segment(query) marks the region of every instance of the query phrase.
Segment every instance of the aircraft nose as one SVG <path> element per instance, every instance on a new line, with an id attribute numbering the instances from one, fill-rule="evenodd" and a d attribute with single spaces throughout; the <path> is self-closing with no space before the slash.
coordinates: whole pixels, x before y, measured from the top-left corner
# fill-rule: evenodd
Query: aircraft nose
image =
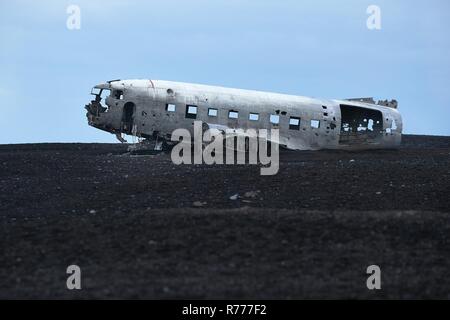
<path id="1" fill-rule="evenodd" d="M 105 112 L 107 108 L 103 107 L 100 102 L 96 100 L 92 100 L 90 103 L 85 106 L 85 108 L 88 112 L 88 114 L 94 116 L 98 117 L 101 113 Z"/>

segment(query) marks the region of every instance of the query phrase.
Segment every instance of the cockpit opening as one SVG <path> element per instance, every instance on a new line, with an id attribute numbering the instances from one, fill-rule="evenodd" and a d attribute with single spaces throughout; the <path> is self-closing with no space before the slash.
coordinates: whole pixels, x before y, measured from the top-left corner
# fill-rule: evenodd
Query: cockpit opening
<path id="1" fill-rule="evenodd" d="M 97 100 L 99 101 L 103 100 L 103 101 L 111 94 L 111 90 L 109 89 L 102 88 L 104 89 L 102 89 L 94 87 L 91 91 L 91 95 L 94 95 L 97 102 Z"/>
<path id="2" fill-rule="evenodd" d="M 94 87 L 91 91 L 91 95 L 95 96 L 94 100 L 92 100 L 90 104 L 86 105 L 85 109 L 86 108 L 89 114 L 90 114 L 97 117 L 102 113 L 106 112 L 108 109 L 106 102 L 104 105 L 100 102 L 105 102 L 106 99 L 111 93 L 110 89 Z"/>

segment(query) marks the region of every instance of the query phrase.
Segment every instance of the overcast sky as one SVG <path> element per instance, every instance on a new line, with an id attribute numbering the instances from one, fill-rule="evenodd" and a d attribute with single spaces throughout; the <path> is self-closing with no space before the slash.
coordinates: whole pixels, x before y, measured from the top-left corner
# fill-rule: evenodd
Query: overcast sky
<path id="1" fill-rule="evenodd" d="M 91 86 L 108 80 L 144 78 L 191 82 L 327 98 L 340 98 L 373 96 L 378 99 L 397 98 L 404 122 L 404 133 L 450 135 L 450 34 L 450 0 L 413 1 L 409 0 L 366 0 L 263 1 L 210 0 L 194 1 L 84 0 L 76 1 L 0 1 L 0 111 L 2 128 L 0 143 L 49 142 L 115 142 L 114 136 L 89 127 L 86 120 L 84 106 L 89 101 Z M 369 30 L 366 25 L 367 7 L 373 3 L 381 8 L 381 30 Z M 81 29 L 69 30 L 66 25 L 68 15 L 65 10 L 73 3 L 81 8 Z"/>

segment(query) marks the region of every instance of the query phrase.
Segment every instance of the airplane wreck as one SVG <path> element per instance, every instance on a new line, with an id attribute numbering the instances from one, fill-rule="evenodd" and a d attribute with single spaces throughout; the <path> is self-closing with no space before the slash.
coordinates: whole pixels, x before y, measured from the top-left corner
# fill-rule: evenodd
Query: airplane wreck
<path id="1" fill-rule="evenodd" d="M 160 150 L 176 143 L 171 140 L 172 131 L 181 128 L 193 131 L 194 121 L 202 121 L 204 128 L 235 129 L 279 129 L 279 146 L 294 150 L 345 149 L 351 150 L 384 148 L 395 148 L 400 145 L 402 132 L 402 119 L 397 107 L 397 100 L 375 102 L 373 98 L 363 98 L 336 100 L 318 99 L 299 96 L 196 84 L 157 80 L 113 80 L 95 86 L 90 93 L 95 97 L 86 107 L 89 125 L 116 135 L 121 142 L 126 142 L 122 134 L 139 137 L 151 143 L 154 149 Z"/>

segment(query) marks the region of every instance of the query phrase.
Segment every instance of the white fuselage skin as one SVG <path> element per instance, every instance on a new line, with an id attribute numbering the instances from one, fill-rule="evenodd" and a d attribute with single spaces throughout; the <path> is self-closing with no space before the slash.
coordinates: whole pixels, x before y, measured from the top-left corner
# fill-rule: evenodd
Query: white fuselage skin
<path id="1" fill-rule="evenodd" d="M 184 128 L 192 132 L 194 121 L 201 121 L 209 125 L 235 129 L 279 129 L 280 145 L 293 150 L 350 149 L 396 148 L 401 144 L 402 120 L 400 113 L 396 109 L 380 105 L 344 100 L 329 100 L 282 94 L 158 80 L 117 80 L 95 86 L 94 89 L 107 91 L 111 93 L 104 101 L 101 110 L 88 112 L 89 125 L 116 134 L 126 133 L 151 139 L 157 137 L 170 141 L 171 134 L 175 129 Z M 100 105 L 100 94 L 97 98 Z"/>

